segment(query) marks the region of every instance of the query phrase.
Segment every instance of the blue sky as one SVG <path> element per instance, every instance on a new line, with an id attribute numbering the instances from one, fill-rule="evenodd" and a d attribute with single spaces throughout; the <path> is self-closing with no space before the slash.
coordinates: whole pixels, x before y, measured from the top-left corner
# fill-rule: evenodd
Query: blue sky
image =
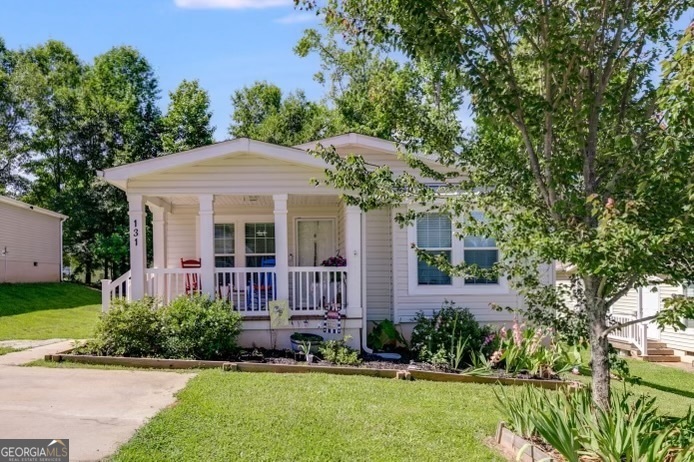
<path id="1" fill-rule="evenodd" d="M 0 33 L 9 48 L 29 47 L 50 39 L 62 40 L 86 62 L 114 46 L 126 44 L 136 47 L 149 61 L 157 74 L 162 92 L 162 108 L 168 103 L 168 93 L 184 79 L 199 79 L 202 85 L 210 94 L 217 139 L 226 139 L 231 110 L 230 96 L 233 91 L 258 80 L 274 82 L 287 92 L 299 88 L 304 89 L 309 98 L 318 99 L 324 92 L 311 76 L 319 69 L 319 61 L 314 57 L 300 58 L 291 51 L 307 27 L 318 25 L 314 15 L 294 10 L 292 0 L 2 0 L 2 26 Z"/>
<path id="2" fill-rule="evenodd" d="M 87 62 L 114 46 L 127 44 L 136 47 L 150 62 L 158 76 L 162 93 L 162 110 L 168 103 L 168 93 L 184 79 L 199 79 L 202 85 L 210 94 L 217 139 L 226 139 L 231 110 L 230 96 L 233 91 L 258 80 L 265 80 L 277 84 L 286 92 L 299 88 L 303 89 L 311 100 L 320 98 L 324 91 L 311 77 L 320 68 L 316 57 L 300 58 L 291 51 L 306 28 L 319 25 L 314 15 L 294 10 L 291 0 L 2 0 L 2 28 L 0 34 L 10 48 L 29 47 L 50 39 L 62 40 Z M 674 27 L 682 30 L 694 18 L 691 9 Z"/>

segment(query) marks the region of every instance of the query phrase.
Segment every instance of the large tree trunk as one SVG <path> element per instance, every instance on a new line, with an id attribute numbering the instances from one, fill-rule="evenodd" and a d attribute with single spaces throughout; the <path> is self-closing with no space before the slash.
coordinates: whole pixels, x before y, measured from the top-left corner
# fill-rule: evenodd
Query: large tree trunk
<path id="1" fill-rule="evenodd" d="M 91 285 L 92 277 L 92 263 L 90 259 L 88 259 L 85 263 L 85 284 L 87 285 Z"/>
<path id="2" fill-rule="evenodd" d="M 598 297 L 597 293 L 598 281 L 594 278 L 584 278 L 586 302 L 586 306 L 589 323 L 590 335 L 592 382 L 593 402 L 604 409 L 608 409 L 610 405 L 610 377 L 609 354 L 609 346 L 608 339 L 603 334 L 607 327 L 606 321 L 607 315 L 607 311 L 605 307 L 605 300 Z"/>

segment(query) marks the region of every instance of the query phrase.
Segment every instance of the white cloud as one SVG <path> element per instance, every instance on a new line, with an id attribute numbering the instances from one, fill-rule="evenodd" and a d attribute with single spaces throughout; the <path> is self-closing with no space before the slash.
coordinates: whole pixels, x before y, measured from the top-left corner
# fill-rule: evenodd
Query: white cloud
<path id="1" fill-rule="evenodd" d="M 175 5 L 180 8 L 195 9 L 259 9 L 293 5 L 293 0 L 174 0 Z"/>
<path id="2" fill-rule="evenodd" d="M 275 23 L 284 24 L 294 24 L 311 22 L 317 19 L 317 17 L 315 14 L 304 12 L 296 12 L 285 16 L 278 18 L 274 20 Z"/>

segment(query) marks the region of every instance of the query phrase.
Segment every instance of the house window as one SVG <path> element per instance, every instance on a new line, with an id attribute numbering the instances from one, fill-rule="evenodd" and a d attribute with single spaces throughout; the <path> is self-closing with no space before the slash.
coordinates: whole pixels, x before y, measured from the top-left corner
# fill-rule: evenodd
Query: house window
<path id="1" fill-rule="evenodd" d="M 491 269 L 498 260 L 498 251 L 495 239 L 476 236 L 466 236 L 463 240 L 464 251 L 463 256 L 464 262 L 470 265 L 475 265 L 481 269 Z M 481 277 L 465 279 L 465 284 L 498 284 L 498 276 L 485 278 Z"/>
<path id="2" fill-rule="evenodd" d="M 430 214 L 418 218 L 416 223 L 417 241 L 417 246 L 428 254 L 433 255 L 443 255 L 450 263 L 452 260 L 452 234 L 451 221 L 447 216 L 440 214 Z M 426 263 L 418 259 L 417 264 L 417 279 L 418 285 L 436 286 L 437 285 L 451 285 L 451 277 L 437 268 Z"/>
<path id="3" fill-rule="evenodd" d="M 215 224 L 214 238 L 215 254 L 215 267 L 220 268 L 235 267 L 235 241 L 234 224 Z"/>
<path id="4" fill-rule="evenodd" d="M 685 297 L 694 297 L 694 282 L 689 282 L 689 283 L 683 285 L 683 293 Z M 684 322 L 687 328 L 694 328 L 694 319 L 685 319 Z"/>
<path id="5" fill-rule="evenodd" d="M 475 265 L 484 270 L 492 269 L 500 258 L 500 252 L 495 239 L 482 236 L 468 236 L 459 239 L 454 234 L 454 223 L 447 215 L 434 213 L 419 216 L 414 225 L 408 228 L 408 242 L 415 244 L 418 249 L 432 255 L 441 255 L 453 265 L 464 263 Z M 411 294 L 450 294 L 487 293 L 506 294 L 509 289 L 506 279 L 498 276 L 486 277 L 452 277 L 438 269 L 421 261 L 415 251 L 410 250 L 408 260 L 409 271 L 408 286 Z M 473 217 L 478 220 L 484 219 L 481 213 L 473 213 Z"/>
<path id="6" fill-rule="evenodd" d="M 275 230 L 274 223 L 245 223 L 245 243 L 246 267 L 271 267 L 275 266 Z"/>

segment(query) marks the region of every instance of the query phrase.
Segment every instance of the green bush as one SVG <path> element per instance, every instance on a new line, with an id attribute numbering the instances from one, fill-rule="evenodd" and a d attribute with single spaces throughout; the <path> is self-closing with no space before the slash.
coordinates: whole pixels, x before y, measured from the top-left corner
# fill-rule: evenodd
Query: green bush
<path id="1" fill-rule="evenodd" d="M 180 297 L 171 302 L 162 312 L 163 334 L 163 349 L 167 357 L 176 358 L 206 359 L 211 360 L 227 358 L 234 353 L 237 348 L 236 341 L 241 329 L 241 319 L 239 314 L 231 310 L 228 304 L 221 300 L 212 300 L 204 294 L 190 297 Z"/>
<path id="2" fill-rule="evenodd" d="M 471 364 L 472 357 L 482 350 L 485 339 L 491 332 L 490 328 L 480 326 L 472 313 L 466 308 L 461 308 L 450 302 L 445 302 L 440 310 L 434 313 L 433 317 L 428 317 L 422 312 L 417 313 L 415 318 L 416 324 L 413 330 L 411 341 L 412 348 L 420 360 L 438 364 L 446 364 L 456 369 L 461 363 Z"/>
<path id="3" fill-rule="evenodd" d="M 319 347 L 319 351 L 323 358 L 325 360 L 337 365 L 356 365 L 360 364 L 359 353 L 355 350 L 349 347 L 346 343 L 351 337 L 348 336 L 341 340 L 330 340 L 326 341 Z"/>
<path id="4" fill-rule="evenodd" d="M 498 406 L 509 428 L 526 438 L 540 438 L 562 454 L 567 461 L 596 460 L 615 462 L 628 461 L 694 461 L 694 415 L 691 408 L 685 418 L 674 418 L 657 415 L 654 397 L 641 396 L 632 401 L 632 393 L 616 391 L 612 396 L 610 410 L 605 410 L 592 404 L 591 389 L 585 388 L 574 391 L 551 392 L 527 386 L 520 393 L 508 394 L 504 390 L 497 394 Z"/>
<path id="5" fill-rule="evenodd" d="M 124 299 L 115 299 L 107 313 L 103 314 L 97 325 L 94 340 L 86 343 L 78 352 L 83 353 L 115 356 L 156 357 L 162 355 L 162 331 L 160 311 L 155 308 L 155 300 L 148 297 L 138 301 L 129 302 Z"/>
<path id="6" fill-rule="evenodd" d="M 391 351 L 401 345 L 403 346 L 407 346 L 407 342 L 391 320 L 386 319 L 379 322 L 374 321 L 374 326 L 372 330 L 368 335 L 367 339 L 367 343 L 369 347 L 377 351 Z"/>
<path id="7" fill-rule="evenodd" d="M 212 301 L 204 295 L 191 297 L 185 296 L 177 298 L 168 305 L 157 309 L 155 300 L 150 298 L 132 302 L 121 300 L 115 300 L 110 310 L 102 316 L 98 324 L 94 338 L 79 349 L 79 353 L 88 354 L 142 357 L 162 357 L 174 359 L 201 359 L 212 360 L 228 358 L 236 350 L 236 340 L 240 332 L 241 319 L 238 313 L 231 311 L 229 305 L 221 301 Z"/>

